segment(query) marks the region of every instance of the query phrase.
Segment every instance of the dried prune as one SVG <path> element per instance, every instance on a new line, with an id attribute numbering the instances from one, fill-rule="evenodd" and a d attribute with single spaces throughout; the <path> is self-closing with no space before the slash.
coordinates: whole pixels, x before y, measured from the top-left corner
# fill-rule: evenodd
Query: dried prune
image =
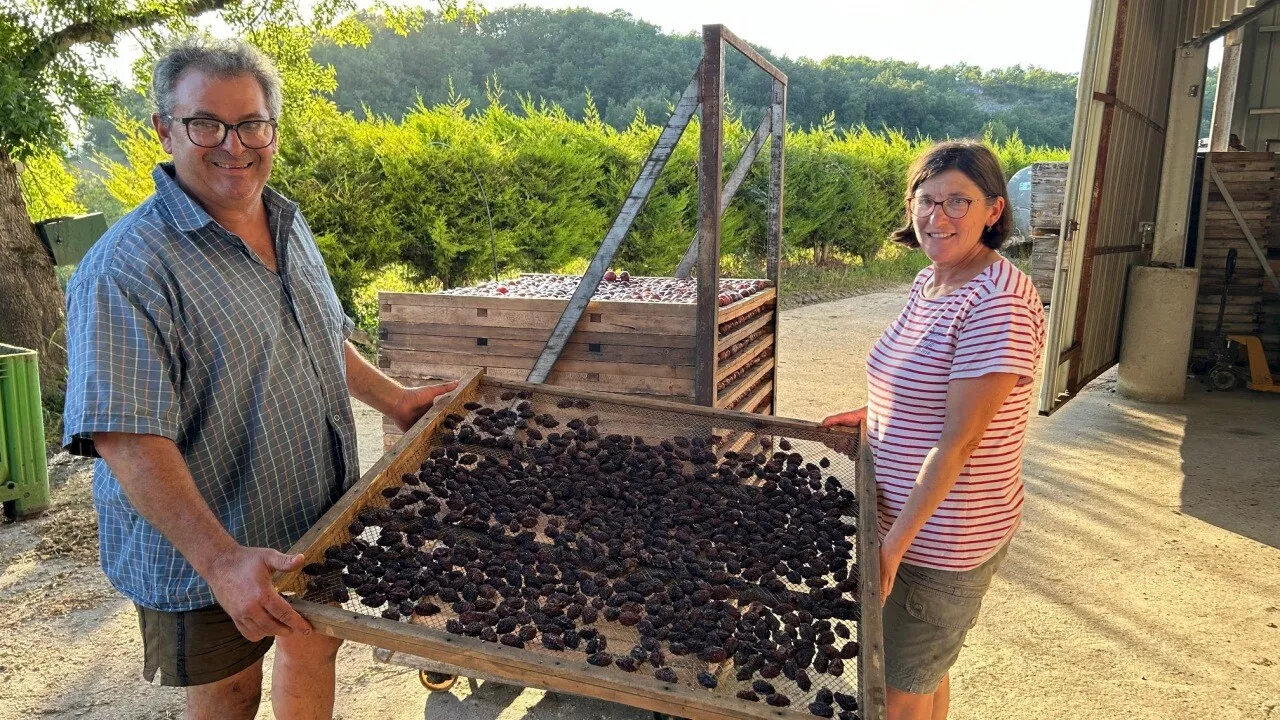
<path id="1" fill-rule="evenodd" d="M 666 666 L 655 671 L 654 676 L 655 678 L 664 682 L 673 683 L 677 682 L 678 677 L 674 669 Z"/>
<path id="2" fill-rule="evenodd" d="M 445 630 L 449 633 L 458 635 L 462 635 L 464 632 L 464 627 L 461 622 L 455 619 L 449 619 L 446 623 Z"/>
<path id="3" fill-rule="evenodd" d="M 634 658 L 628 657 L 622 657 L 616 659 L 614 663 L 618 668 L 626 672 L 635 672 L 638 668 L 637 662 Z"/>
<path id="4" fill-rule="evenodd" d="M 809 712 L 814 715 L 825 718 L 832 718 L 834 715 L 834 710 L 832 705 L 816 701 L 809 704 Z"/>
<path id="5" fill-rule="evenodd" d="M 543 634 L 541 637 L 541 643 L 545 648 L 556 651 L 562 651 L 566 648 L 564 637 L 552 634 Z"/>
<path id="6" fill-rule="evenodd" d="M 513 634 L 504 634 L 499 639 L 501 644 L 509 647 L 518 648 L 525 648 L 525 641 Z"/>
<path id="7" fill-rule="evenodd" d="M 752 702 L 759 702 L 759 696 L 753 690 L 741 690 L 736 693 L 736 697 L 740 699 Z"/>
<path id="8" fill-rule="evenodd" d="M 812 686 L 811 680 L 805 670 L 798 668 L 794 681 L 799 688 L 804 692 L 808 692 Z"/>
<path id="9" fill-rule="evenodd" d="M 712 675 L 704 671 L 705 672 L 699 672 L 697 678 L 698 683 L 702 686 L 709 689 L 714 689 L 718 683 L 716 678 Z"/>
<path id="10" fill-rule="evenodd" d="M 613 658 L 608 652 L 596 652 L 589 655 L 586 659 L 589 664 L 600 667 L 606 667 L 613 663 Z"/>
<path id="11" fill-rule="evenodd" d="M 845 711 L 856 711 L 858 707 L 858 703 L 856 697 L 847 694 L 836 692 L 833 695 L 836 703 Z"/>
<path id="12" fill-rule="evenodd" d="M 777 707 L 782 707 L 789 706 L 791 703 L 790 699 L 785 694 L 776 693 L 768 696 L 766 699 L 767 704 Z"/>
<path id="13" fill-rule="evenodd" d="M 774 694 L 776 691 L 772 684 L 763 680 L 757 680 L 752 683 L 752 688 L 754 691 L 763 695 L 767 695 Z"/>
<path id="14" fill-rule="evenodd" d="M 712 646 L 705 648 L 696 655 L 702 661 L 712 664 L 716 664 L 724 662 L 727 658 L 727 654 L 724 648 Z"/>

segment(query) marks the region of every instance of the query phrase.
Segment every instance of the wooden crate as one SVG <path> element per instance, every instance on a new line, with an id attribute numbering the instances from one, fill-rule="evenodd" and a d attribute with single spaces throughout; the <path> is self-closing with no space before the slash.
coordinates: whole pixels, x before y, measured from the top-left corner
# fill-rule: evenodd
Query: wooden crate
<path id="1" fill-rule="evenodd" d="M 712 432 L 739 447 L 760 447 L 760 437 L 787 437 L 808 460 L 820 454 L 832 458 L 827 470 L 846 487 L 854 487 L 858 503 L 854 554 L 859 572 L 857 599 L 862 609 L 853 629 L 860 645 L 854 682 L 849 675 L 854 661 L 839 678 L 813 674 L 812 691 L 804 693 L 782 675 L 770 681 L 793 699 L 789 709 L 737 699 L 734 693 L 748 684 L 737 682 L 732 660 L 714 665 L 666 653 L 680 680 L 670 684 L 658 680 L 649 672 L 626 673 L 616 668 L 598 668 L 586 663 L 584 653 L 547 651 L 536 643 L 519 650 L 443 631 L 444 620 L 454 616 L 448 606 L 438 615 L 407 622 L 384 619 L 353 599 L 339 606 L 330 595 L 340 585 L 334 575 L 314 577 L 298 572 L 277 574 L 274 584 L 321 633 L 449 664 L 513 684 L 584 695 L 688 718 L 809 718 L 807 707 L 817 689 L 825 687 L 858 697 L 862 719 L 884 719 L 884 675 L 874 471 L 859 435 L 819 427 L 813 423 L 719 410 L 636 396 L 627 396 L 500 380 L 476 371 L 461 380 L 458 390 L 431 410 L 289 550 L 311 563 L 323 560 L 326 549 L 351 539 L 348 527 L 364 508 L 387 506 L 382 490 L 400 485 L 405 474 L 416 472 L 433 448 L 439 447 L 447 413 L 468 413 L 462 405 L 473 400 L 488 406 L 506 405 L 500 394 L 526 390 L 535 411 L 557 413 L 558 401 L 569 399 L 590 403 L 589 412 L 597 416 L 599 433 L 639 434 L 652 443 L 677 433 L 696 438 Z M 610 652 L 623 653 L 638 639 L 633 629 L 600 620 L 595 626 L 610 640 Z M 698 671 L 710 672 L 721 681 L 713 692 L 693 682 Z M 739 584 L 733 598 L 760 595 L 758 584 Z M 506 452 L 492 447 L 466 446 L 466 452 L 502 457 Z M 547 543 L 545 516 L 536 524 L 536 542 Z M 847 455 L 833 452 L 825 446 L 834 442 L 853 447 Z M 660 571 L 640 566 L 623 577 Z M 365 539 L 376 538 L 374 527 L 363 529 Z M 439 541 L 426 540 L 424 550 Z M 776 594 L 768 602 L 787 598 Z"/>
<path id="2" fill-rule="evenodd" d="M 1033 235 L 1042 232 L 1059 233 L 1060 229 L 1068 164 L 1064 162 L 1033 163 L 1032 170 L 1032 182 L 1030 206 L 1030 225 Z"/>
<path id="3" fill-rule="evenodd" d="M 1266 153 L 1221 152 L 1207 154 L 1199 222 L 1200 228 L 1196 262 L 1200 275 L 1194 325 L 1193 360 L 1203 361 L 1211 357 L 1228 253 L 1233 249 L 1238 253 L 1232 282 L 1226 288 L 1227 301 L 1223 321 L 1223 332 L 1256 335 L 1262 338 L 1272 365 L 1280 364 L 1280 349 L 1275 340 L 1277 326 L 1270 318 L 1271 309 L 1276 305 L 1274 290 L 1237 220 L 1207 169 L 1210 164 L 1216 169 L 1247 227 L 1265 254 L 1276 254 L 1280 248 L 1270 249 L 1278 188 L 1276 156 Z"/>
<path id="4" fill-rule="evenodd" d="M 1033 245 L 1031 259 L 1031 279 L 1043 303 L 1047 305 L 1051 303 L 1054 282 L 1059 241 L 1059 235 L 1056 231 L 1051 233 L 1047 232 L 1032 237 Z"/>
<path id="5" fill-rule="evenodd" d="M 494 379 L 526 380 L 568 301 L 555 299 L 380 292 L 379 367 L 391 377 L 414 386 L 433 379 L 458 379 L 478 366 Z M 546 381 L 550 384 L 575 389 L 648 395 L 679 402 L 693 402 L 696 394 L 696 304 L 686 303 L 592 301 Z M 718 354 L 720 361 L 716 407 L 771 414 L 776 363 L 776 288 L 767 289 L 718 309 Z M 402 434 L 389 420 L 384 420 L 384 450 L 390 448 Z"/>

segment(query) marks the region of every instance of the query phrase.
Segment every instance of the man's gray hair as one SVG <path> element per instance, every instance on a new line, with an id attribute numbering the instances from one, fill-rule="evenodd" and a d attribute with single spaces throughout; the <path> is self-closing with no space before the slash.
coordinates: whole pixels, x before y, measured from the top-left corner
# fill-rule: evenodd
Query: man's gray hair
<path id="1" fill-rule="evenodd" d="M 191 39 L 174 46 L 159 59 L 154 66 L 152 84 L 153 96 L 158 114 L 167 121 L 173 112 L 175 87 L 185 71 L 194 70 L 216 77 L 225 78 L 248 75 L 254 77 L 262 88 L 272 118 L 279 118 L 282 106 L 282 80 L 272 61 L 251 45 L 241 40 L 206 41 Z"/>

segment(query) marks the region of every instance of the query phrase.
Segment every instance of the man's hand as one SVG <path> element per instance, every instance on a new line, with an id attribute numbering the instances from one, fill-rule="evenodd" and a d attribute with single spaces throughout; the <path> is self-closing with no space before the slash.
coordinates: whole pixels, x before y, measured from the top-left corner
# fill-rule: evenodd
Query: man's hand
<path id="1" fill-rule="evenodd" d="M 458 384 L 457 380 L 435 385 L 402 389 L 389 416 L 402 432 L 407 432 L 432 406 L 439 397 L 454 390 Z"/>
<path id="2" fill-rule="evenodd" d="M 271 581 L 272 573 L 278 571 L 291 571 L 300 568 L 303 559 L 301 555 L 289 556 L 271 549 L 239 547 L 220 556 L 205 576 L 219 604 L 234 621 L 239 632 L 252 643 L 269 636 L 288 636 L 295 632 L 308 636 L 312 631 L 310 624 L 296 612 L 274 588 Z"/>

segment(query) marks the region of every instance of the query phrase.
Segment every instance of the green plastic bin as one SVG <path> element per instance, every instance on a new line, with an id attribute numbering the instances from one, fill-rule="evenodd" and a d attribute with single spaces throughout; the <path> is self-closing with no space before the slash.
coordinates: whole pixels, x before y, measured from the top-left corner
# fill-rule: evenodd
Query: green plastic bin
<path id="1" fill-rule="evenodd" d="M 47 509 L 50 498 L 37 352 L 0 343 L 0 495 L 5 515 L 10 518 L 30 517 Z"/>

